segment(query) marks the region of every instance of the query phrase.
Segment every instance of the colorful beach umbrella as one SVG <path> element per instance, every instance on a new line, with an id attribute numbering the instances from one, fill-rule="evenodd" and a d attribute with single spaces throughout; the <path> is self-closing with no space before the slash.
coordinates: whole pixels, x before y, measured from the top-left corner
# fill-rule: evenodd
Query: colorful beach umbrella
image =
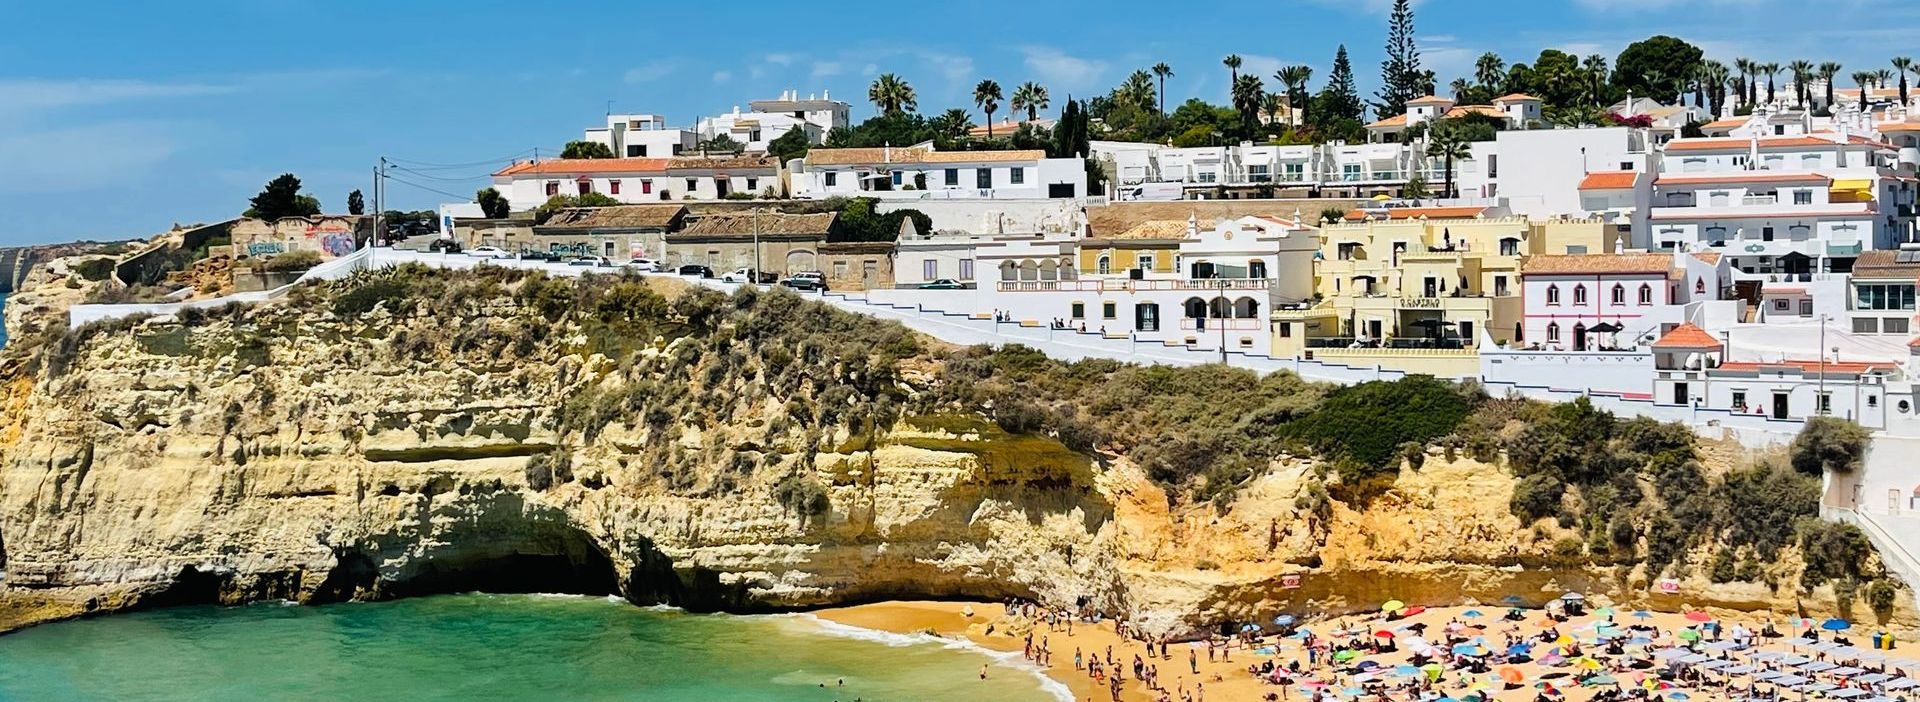
<path id="1" fill-rule="evenodd" d="M 1479 611 L 1472 608 L 1461 613 L 1461 616 L 1468 618 L 1479 618 L 1485 616 Z"/>
<path id="2" fill-rule="evenodd" d="M 1592 686 L 1613 684 L 1617 683 L 1617 679 L 1608 675 L 1598 675 L 1585 679 L 1581 684 Z"/>
<path id="3" fill-rule="evenodd" d="M 1650 618 L 1653 616 L 1648 610 L 1637 610 L 1632 613 L 1633 618 L 1644 619 Z"/>
<path id="4" fill-rule="evenodd" d="M 1684 615 L 1687 620 L 1697 622 L 1705 622 L 1712 621 L 1713 617 L 1705 612 L 1700 610 L 1694 610 L 1688 612 Z"/>
<path id="5" fill-rule="evenodd" d="M 1396 612 L 1406 607 L 1405 603 L 1397 599 L 1389 600 L 1382 604 L 1381 611 L 1388 612 Z"/>
<path id="6" fill-rule="evenodd" d="M 1523 683 L 1525 678 L 1524 673 L 1517 668 L 1510 666 L 1506 666 L 1498 669 L 1497 674 L 1500 679 L 1508 683 L 1517 685 Z"/>
<path id="7" fill-rule="evenodd" d="M 1385 639 L 1392 639 L 1397 636 L 1394 632 L 1386 630 L 1378 630 L 1373 633 L 1374 637 Z"/>
<path id="8" fill-rule="evenodd" d="M 1678 638 L 1684 641 L 1698 641 L 1701 637 L 1700 633 L 1696 630 L 1690 629 L 1682 629 L 1677 634 Z"/>
<path id="9" fill-rule="evenodd" d="M 1850 623 L 1843 619 L 1834 618 L 1830 618 L 1821 622 L 1820 627 L 1822 629 L 1832 631 L 1840 631 L 1850 628 Z"/>
<path id="10" fill-rule="evenodd" d="M 1296 620 L 1294 616 L 1289 614 L 1283 614 L 1278 616 L 1274 620 L 1274 624 L 1277 626 L 1288 626 L 1294 623 Z"/>

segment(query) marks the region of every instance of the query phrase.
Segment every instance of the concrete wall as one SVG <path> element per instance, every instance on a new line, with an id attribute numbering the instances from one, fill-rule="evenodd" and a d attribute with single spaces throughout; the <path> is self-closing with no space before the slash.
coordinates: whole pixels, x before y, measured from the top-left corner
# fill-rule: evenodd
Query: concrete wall
<path id="1" fill-rule="evenodd" d="M 935 231 L 952 230 L 987 236 L 1036 233 L 1081 235 L 1085 228 L 1085 216 L 1078 201 L 1059 199 L 997 199 L 983 200 L 881 201 L 875 209 L 881 214 L 903 209 L 913 209 L 928 215 Z"/>

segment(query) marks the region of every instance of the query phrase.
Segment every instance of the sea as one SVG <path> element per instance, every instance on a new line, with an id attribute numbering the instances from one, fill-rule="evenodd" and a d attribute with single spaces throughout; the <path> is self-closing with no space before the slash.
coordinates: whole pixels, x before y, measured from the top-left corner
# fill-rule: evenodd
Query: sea
<path id="1" fill-rule="evenodd" d="M 616 598 L 592 596 L 464 594 L 384 602 L 305 606 L 274 602 L 235 607 L 198 606 L 161 609 L 50 624 L 0 636 L 0 700 L 716 700 L 800 702 L 907 701 L 956 702 L 1072 700 L 1065 687 L 1025 665 L 1017 654 L 1004 654 L 928 636 L 897 635 L 837 625 L 806 615 L 716 615 L 637 607 Z"/>

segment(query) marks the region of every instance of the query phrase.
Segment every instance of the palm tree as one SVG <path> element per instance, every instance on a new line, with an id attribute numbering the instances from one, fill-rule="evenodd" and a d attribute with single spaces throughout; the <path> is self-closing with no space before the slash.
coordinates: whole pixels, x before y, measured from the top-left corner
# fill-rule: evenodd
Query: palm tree
<path id="1" fill-rule="evenodd" d="M 1505 64 L 1499 55 L 1493 52 L 1486 52 L 1476 60 L 1474 77 L 1478 84 L 1486 87 L 1490 94 L 1496 90 L 1496 86 L 1505 76 Z"/>
<path id="2" fill-rule="evenodd" d="M 1243 65 L 1243 61 L 1241 57 L 1236 54 L 1230 54 L 1223 59 L 1223 64 L 1230 69 L 1230 88 L 1238 85 L 1238 78 L 1237 69 Z"/>
<path id="3" fill-rule="evenodd" d="M 913 88 L 906 81 L 891 73 L 879 75 L 869 88 L 868 100 L 885 114 L 890 115 L 917 108 L 917 102 Z"/>
<path id="4" fill-rule="evenodd" d="M 1152 77 L 1146 70 L 1135 70 L 1116 91 L 1116 96 L 1126 103 L 1144 112 L 1155 108 L 1156 100 L 1156 92 Z"/>
<path id="5" fill-rule="evenodd" d="M 1017 87 L 1012 96 L 1009 106 L 1015 111 L 1025 111 L 1027 115 L 1027 121 L 1031 122 L 1037 120 L 1037 112 L 1049 107 L 1049 93 L 1045 87 L 1035 82 L 1029 81 Z"/>
<path id="6" fill-rule="evenodd" d="M 1237 78 L 1231 93 L 1232 105 L 1242 118 L 1243 136 L 1251 137 L 1254 125 L 1258 123 L 1257 114 L 1265 93 L 1264 86 L 1257 76 L 1250 75 Z"/>
<path id="7" fill-rule="evenodd" d="M 1599 54 L 1590 54 L 1584 61 L 1583 68 L 1585 69 L 1591 101 L 1595 105 L 1600 105 L 1603 101 L 1603 93 L 1607 75 L 1607 59 Z"/>
<path id="8" fill-rule="evenodd" d="M 1735 58 L 1734 63 L 1734 69 L 1740 76 L 1737 86 L 1741 105 L 1750 107 L 1755 99 L 1753 92 L 1754 83 L 1753 78 L 1756 67 L 1755 61 L 1745 58 Z"/>
<path id="9" fill-rule="evenodd" d="M 1876 71 L 1875 75 L 1876 89 L 1883 89 L 1887 87 L 1892 83 L 1894 76 L 1892 70 L 1883 68 Z"/>
<path id="10" fill-rule="evenodd" d="M 1165 82 L 1167 78 L 1174 76 L 1174 72 L 1168 64 L 1161 62 L 1155 65 L 1151 68 L 1151 72 L 1159 80 L 1159 88 L 1157 92 L 1159 104 L 1159 111 L 1164 117 L 1165 113 Z"/>
<path id="11" fill-rule="evenodd" d="M 950 139 L 957 139 L 966 135 L 974 126 L 971 121 L 969 113 L 960 108 L 951 108 L 943 113 L 929 120 L 929 126 L 938 134 Z"/>
<path id="12" fill-rule="evenodd" d="M 1285 87 L 1292 118 L 1295 123 L 1304 123 L 1306 114 L 1310 101 L 1307 96 L 1307 86 L 1312 74 L 1312 67 L 1304 65 L 1288 65 L 1276 71 L 1274 78 Z"/>
<path id="13" fill-rule="evenodd" d="M 1706 89 L 1707 106 L 1714 117 L 1719 115 L 1725 103 L 1727 85 L 1730 77 L 1730 72 L 1727 66 L 1717 61 L 1708 60 L 1702 64 L 1702 69 L 1701 79 Z"/>
<path id="14" fill-rule="evenodd" d="M 1426 155 L 1430 158 L 1443 159 L 1444 165 L 1445 188 L 1442 192 L 1448 197 L 1457 197 L 1454 188 L 1454 161 L 1472 159 L 1471 145 L 1456 129 L 1443 127 L 1430 130 Z"/>
<path id="15" fill-rule="evenodd" d="M 1267 127 L 1272 128 L 1279 126 L 1279 115 L 1281 111 L 1287 104 L 1286 100 L 1281 93 L 1271 92 L 1265 94 L 1262 101 L 1262 109 L 1267 113 Z"/>
<path id="16" fill-rule="evenodd" d="M 1876 76 L 1873 72 L 1865 71 L 1856 71 L 1851 74 L 1851 78 L 1856 84 L 1859 90 L 1859 109 L 1864 112 L 1867 108 L 1868 96 L 1868 87 L 1874 80 Z"/>
<path id="17" fill-rule="evenodd" d="M 1816 69 L 1818 75 L 1825 84 L 1825 102 L 1826 108 L 1829 112 L 1835 107 L 1835 80 L 1843 66 L 1839 63 L 1830 61 L 1821 63 Z"/>
<path id="18" fill-rule="evenodd" d="M 1767 96 L 1766 100 L 1769 105 L 1775 102 L 1775 83 L 1774 79 L 1781 69 L 1781 65 L 1773 62 L 1761 64 L 1756 67 L 1759 72 L 1765 74 L 1767 78 Z"/>
<path id="19" fill-rule="evenodd" d="M 987 136 L 990 140 L 993 136 L 993 113 L 999 108 L 999 101 L 1003 99 L 1001 87 L 994 81 L 990 79 L 984 79 L 975 86 L 973 93 L 974 102 L 986 113 Z"/>
<path id="20" fill-rule="evenodd" d="M 1900 101 L 1903 106 L 1908 102 L 1908 88 L 1907 73 L 1915 69 L 1915 62 L 1911 57 L 1894 57 L 1891 61 L 1893 69 L 1899 73 L 1898 84 Z"/>
<path id="21" fill-rule="evenodd" d="M 1806 60 L 1795 60 L 1788 64 L 1787 68 L 1795 81 L 1796 95 L 1796 106 L 1803 108 L 1810 96 L 1808 83 L 1813 75 L 1814 64 Z"/>
<path id="22" fill-rule="evenodd" d="M 1453 94 L 1455 102 L 1459 104 L 1468 104 L 1467 95 L 1473 86 L 1466 78 L 1457 78 L 1450 83 L 1450 90 Z"/>

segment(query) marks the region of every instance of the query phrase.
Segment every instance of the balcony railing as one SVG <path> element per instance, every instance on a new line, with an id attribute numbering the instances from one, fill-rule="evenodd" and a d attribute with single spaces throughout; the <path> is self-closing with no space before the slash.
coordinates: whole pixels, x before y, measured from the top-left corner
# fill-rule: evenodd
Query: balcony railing
<path id="1" fill-rule="evenodd" d="M 995 285 L 1000 292 L 1044 292 L 1065 291 L 1088 292 L 1191 291 L 1264 291 L 1270 289 L 1273 283 L 1271 279 L 1226 278 L 1214 279 L 1158 279 L 1097 278 L 1093 279 L 1022 281 L 1001 281 Z"/>
<path id="2" fill-rule="evenodd" d="M 1386 340 L 1366 339 L 1357 339 L 1353 337 L 1323 337 L 1307 339 L 1306 348 L 1340 349 L 1426 349 L 1455 350 L 1467 348 L 1466 342 L 1459 339 L 1409 338 L 1395 338 Z"/>
<path id="3" fill-rule="evenodd" d="M 1265 321 L 1255 318 L 1181 318 L 1178 327 L 1183 330 L 1194 331 L 1217 331 L 1223 329 L 1233 331 L 1255 331 L 1265 329 Z"/>

